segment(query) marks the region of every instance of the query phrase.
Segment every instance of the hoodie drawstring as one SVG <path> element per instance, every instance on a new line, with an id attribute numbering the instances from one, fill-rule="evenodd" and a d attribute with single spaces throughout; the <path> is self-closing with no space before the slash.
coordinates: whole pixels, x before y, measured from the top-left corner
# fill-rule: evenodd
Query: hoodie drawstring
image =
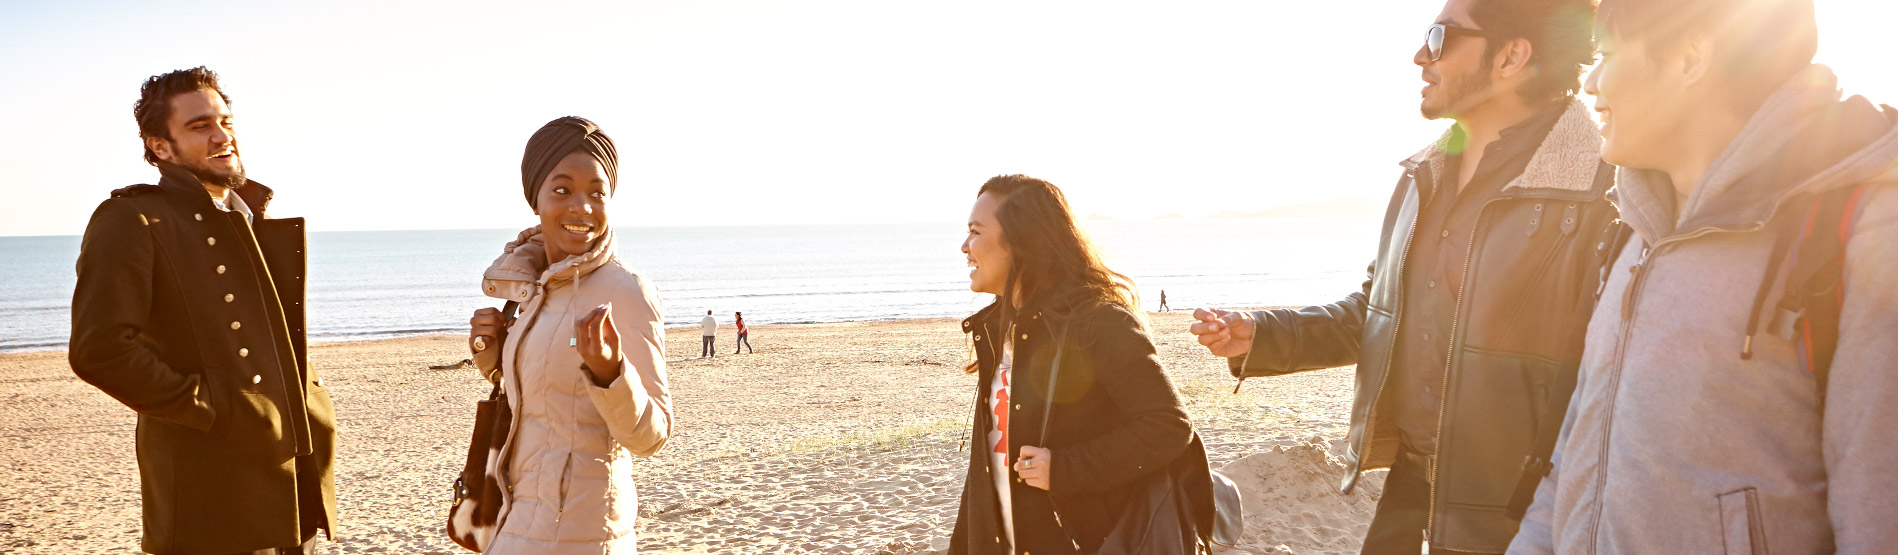
<path id="1" fill-rule="evenodd" d="M 1809 207 L 1800 233 L 1782 233 L 1777 237 L 1755 298 L 1749 317 L 1741 353 L 1741 360 L 1751 360 L 1753 340 L 1757 333 L 1763 309 L 1782 264 L 1794 242 L 1803 236 L 1810 233 L 1819 208 L 1818 203 L 1814 202 Z"/>

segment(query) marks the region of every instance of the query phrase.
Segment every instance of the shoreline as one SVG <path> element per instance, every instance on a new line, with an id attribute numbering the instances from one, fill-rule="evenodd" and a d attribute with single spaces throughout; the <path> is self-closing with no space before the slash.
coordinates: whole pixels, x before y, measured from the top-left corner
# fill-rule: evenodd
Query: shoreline
<path id="1" fill-rule="evenodd" d="M 366 332 L 354 334 L 319 336 L 310 336 L 309 345 L 384 341 L 419 338 L 439 335 L 460 337 L 467 328 L 381 332 Z M 748 325 L 749 329 L 768 329 L 789 326 L 911 322 L 937 320 L 945 320 L 958 322 L 968 316 L 925 316 L 921 317 L 892 317 L 822 321 L 798 321 Z M 56 344 L 36 345 L 16 347 L 0 347 L 0 357 L 13 354 L 56 352 L 66 353 L 69 341 Z M 689 331 L 698 329 L 697 323 L 662 327 L 670 335 L 677 330 Z M 1168 313 L 1145 311 L 1149 318 L 1162 314 L 1181 313 L 1190 314 L 1192 308 L 1172 310 Z M 735 335 L 735 327 L 727 320 L 721 320 L 719 337 L 726 337 L 725 329 L 730 328 Z M 1238 310 L 1254 310 L 1289 307 L 1272 306 L 1260 308 L 1246 308 Z"/>
<path id="2" fill-rule="evenodd" d="M 442 336 L 460 337 L 466 333 L 466 328 L 381 332 L 365 332 L 353 334 L 318 336 L 309 336 L 309 345 L 385 341 Z M 751 329 L 765 329 L 775 327 L 838 324 L 899 322 L 947 319 L 961 320 L 953 317 L 918 317 L 912 318 L 893 317 L 889 318 L 831 321 L 808 321 L 747 325 Z M 0 357 L 13 354 L 57 352 L 62 353 L 68 352 L 69 340 L 62 343 L 0 348 Z M 670 335 L 676 331 L 690 331 L 698 329 L 696 323 L 662 327 Z M 734 325 L 721 321 L 720 325 L 721 333 L 727 328 L 733 328 L 732 334 L 736 333 Z M 726 337 L 723 332 L 719 337 Z"/>

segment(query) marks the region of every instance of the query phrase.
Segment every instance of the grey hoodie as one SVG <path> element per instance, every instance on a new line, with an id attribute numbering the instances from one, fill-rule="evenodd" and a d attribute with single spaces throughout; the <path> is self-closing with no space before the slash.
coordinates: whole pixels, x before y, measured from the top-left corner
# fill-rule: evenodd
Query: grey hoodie
<path id="1" fill-rule="evenodd" d="M 1831 70 L 1815 64 L 1776 92 L 1711 167 L 1678 212 L 1672 187 L 1661 173 L 1623 168 L 1614 194 L 1634 237 L 1616 262 L 1589 327 L 1578 385 L 1563 426 L 1551 474 L 1543 480 L 1509 553 L 1557 553 L 1898 553 L 1898 462 L 1898 246 L 1898 136 L 1891 113 L 1857 97 L 1842 99 Z M 1848 242 L 1841 334 L 1824 407 L 1820 410 L 1816 379 L 1798 365 L 1793 342 L 1762 332 L 1753 338 L 1751 360 L 1740 358 L 1755 294 L 1761 288 L 1777 225 L 1767 223 L 1792 195 L 1873 182 Z M 1762 310 L 1773 310 L 1782 287 L 1775 285 Z"/>

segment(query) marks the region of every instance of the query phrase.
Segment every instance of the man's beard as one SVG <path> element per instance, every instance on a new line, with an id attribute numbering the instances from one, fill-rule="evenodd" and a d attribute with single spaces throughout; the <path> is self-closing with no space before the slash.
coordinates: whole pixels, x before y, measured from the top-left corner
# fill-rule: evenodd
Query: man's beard
<path id="1" fill-rule="evenodd" d="M 1425 118 L 1433 120 L 1445 117 L 1453 117 L 1471 107 L 1479 105 L 1488 100 L 1492 83 L 1490 75 L 1485 71 L 1478 70 L 1469 75 L 1453 78 L 1447 75 L 1442 79 L 1443 90 L 1440 97 L 1444 102 L 1444 106 L 1434 108 L 1427 103 L 1421 106 L 1421 113 Z M 1488 68 L 1490 64 L 1486 61 L 1478 68 Z"/>
<path id="2" fill-rule="evenodd" d="M 235 169 L 229 174 L 220 174 L 207 167 L 199 166 L 193 166 L 185 168 L 189 171 L 203 183 L 207 185 L 215 185 L 233 189 L 240 189 L 248 182 L 240 161 Z"/>

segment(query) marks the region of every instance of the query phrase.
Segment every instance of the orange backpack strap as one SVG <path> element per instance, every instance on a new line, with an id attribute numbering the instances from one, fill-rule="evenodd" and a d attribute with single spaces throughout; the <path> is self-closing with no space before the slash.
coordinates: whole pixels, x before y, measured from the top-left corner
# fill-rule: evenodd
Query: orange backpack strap
<path id="1" fill-rule="evenodd" d="M 1780 231 L 1780 245 L 1775 248 L 1775 262 L 1769 263 L 1769 268 L 1790 264 L 1783 286 L 1783 293 L 1767 329 L 1775 335 L 1795 342 L 1800 367 L 1815 376 L 1822 407 L 1830 368 L 1839 341 L 1840 319 L 1844 301 L 1844 276 L 1846 247 L 1863 205 L 1863 199 L 1872 184 L 1868 183 L 1821 193 L 1808 202 L 1802 217 L 1786 217 Z M 1753 330 L 1749 329 L 1749 345 L 1742 356 L 1750 356 L 1750 340 Z M 1762 283 L 1762 294 L 1770 285 L 1770 272 L 1767 283 Z"/>

